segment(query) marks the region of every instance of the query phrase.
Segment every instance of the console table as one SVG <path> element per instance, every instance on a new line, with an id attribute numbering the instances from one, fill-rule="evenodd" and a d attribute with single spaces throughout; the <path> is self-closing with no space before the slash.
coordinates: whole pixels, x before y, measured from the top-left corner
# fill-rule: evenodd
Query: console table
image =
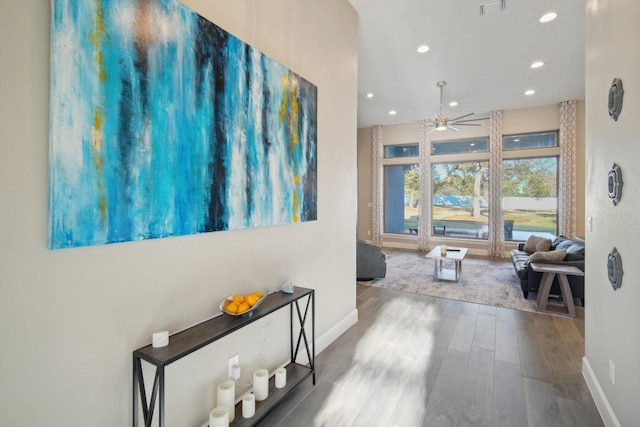
<path id="1" fill-rule="evenodd" d="M 293 294 L 278 292 L 270 294 L 250 316 L 231 316 L 223 314 L 172 335 L 167 346 L 158 348 L 148 345 L 133 352 L 133 426 L 137 427 L 139 423 L 139 415 L 138 402 L 142 404 L 143 425 L 151 426 L 156 406 L 159 412 L 158 421 L 159 427 L 165 427 L 165 367 L 178 360 L 288 305 L 290 309 L 290 362 L 287 366 L 287 382 L 285 388 L 279 389 L 275 388 L 275 380 L 271 377 L 269 387 L 269 395 L 267 399 L 256 403 L 256 411 L 254 417 L 246 419 L 241 416 L 241 403 L 236 405 L 236 416 L 231 426 L 250 426 L 257 423 L 307 378 L 312 377 L 314 386 L 316 381 L 315 372 L 315 290 L 296 286 Z M 144 376 L 142 368 L 142 360 L 156 367 L 150 399 L 147 399 Z M 301 348 L 303 342 L 309 366 L 296 363 L 298 353 Z M 311 340 L 307 336 L 305 324 L 311 307 Z M 294 322 L 299 326 L 297 339 L 294 335 Z M 293 322 L 295 310 L 297 321 Z M 302 312 L 300 305 L 305 305 Z"/>
<path id="2" fill-rule="evenodd" d="M 537 302 L 538 310 L 543 311 L 547 311 L 547 306 L 548 298 L 553 282 L 555 276 L 557 275 L 559 280 L 563 303 L 569 316 L 575 317 L 575 307 L 571 290 L 568 280 L 567 275 L 584 276 L 584 272 L 578 268 L 574 266 L 540 263 L 531 263 L 530 265 L 534 271 L 543 273 L 537 296 Z"/>

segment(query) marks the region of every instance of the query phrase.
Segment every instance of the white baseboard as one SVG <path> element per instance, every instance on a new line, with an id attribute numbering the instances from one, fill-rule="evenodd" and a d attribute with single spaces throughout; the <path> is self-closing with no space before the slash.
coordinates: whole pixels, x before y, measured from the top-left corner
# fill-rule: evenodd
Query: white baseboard
<path id="1" fill-rule="evenodd" d="M 417 243 L 410 243 L 392 242 L 384 241 L 383 246 L 384 247 L 398 249 L 418 250 L 418 248 Z"/>
<path id="2" fill-rule="evenodd" d="M 593 397 L 595 403 L 599 411 L 604 423 L 608 427 L 621 427 L 621 426 L 600 385 L 585 355 L 582 360 L 582 374 Z"/>
<path id="3" fill-rule="evenodd" d="M 320 353 L 323 350 L 334 341 L 341 335 L 358 321 L 358 313 L 357 309 L 355 309 L 336 324 L 324 334 L 316 340 L 317 347 L 316 354 Z"/>

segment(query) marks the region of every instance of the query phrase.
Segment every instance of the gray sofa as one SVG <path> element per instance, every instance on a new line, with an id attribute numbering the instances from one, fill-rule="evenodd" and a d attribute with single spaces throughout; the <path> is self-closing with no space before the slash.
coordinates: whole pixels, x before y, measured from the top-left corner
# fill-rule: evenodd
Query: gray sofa
<path id="1" fill-rule="evenodd" d="M 372 280 L 375 278 L 383 278 L 386 274 L 386 257 L 379 246 L 365 242 L 361 240 L 357 240 L 357 280 L 361 281 Z"/>
<path id="2" fill-rule="evenodd" d="M 511 251 L 511 255 L 514 268 L 521 282 L 521 286 L 524 297 L 527 298 L 529 292 L 538 292 L 543 273 L 535 272 L 526 261 L 532 252 L 523 251 L 524 243 L 520 243 L 519 248 Z M 580 270 L 585 271 L 585 240 L 578 238 L 570 239 L 563 236 L 557 236 L 552 242 L 550 250 L 566 249 L 567 253 L 563 261 L 547 262 L 554 264 L 577 266 Z M 584 308 L 584 277 L 580 276 L 568 276 L 568 279 L 572 294 L 574 298 L 580 298 Z M 555 277 L 550 293 L 556 295 L 561 295 L 559 282 L 557 277 Z M 535 261 L 538 262 L 546 262 L 544 261 Z"/>

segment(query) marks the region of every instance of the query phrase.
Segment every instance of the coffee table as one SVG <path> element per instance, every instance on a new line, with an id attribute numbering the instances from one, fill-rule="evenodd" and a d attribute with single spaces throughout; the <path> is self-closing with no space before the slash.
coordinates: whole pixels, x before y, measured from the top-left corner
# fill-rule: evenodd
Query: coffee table
<path id="1" fill-rule="evenodd" d="M 434 279 L 450 281 L 458 281 L 460 275 L 462 270 L 462 262 L 468 250 L 467 248 L 459 247 L 451 247 L 447 246 L 447 251 L 445 255 L 442 254 L 442 246 L 436 246 L 424 257 L 434 259 L 435 264 L 434 275 Z M 454 261 L 454 269 L 442 269 L 442 260 L 449 260 Z"/>

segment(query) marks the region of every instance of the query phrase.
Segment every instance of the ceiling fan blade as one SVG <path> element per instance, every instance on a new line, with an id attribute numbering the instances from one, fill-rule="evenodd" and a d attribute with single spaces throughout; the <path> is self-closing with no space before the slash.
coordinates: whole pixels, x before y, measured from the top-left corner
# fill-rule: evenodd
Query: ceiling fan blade
<path id="1" fill-rule="evenodd" d="M 482 124 L 478 123 L 453 123 L 454 125 L 459 126 L 482 126 Z"/>
<path id="2" fill-rule="evenodd" d="M 448 125 L 447 128 L 452 130 L 454 131 L 458 131 L 460 130 L 450 125 Z"/>
<path id="3" fill-rule="evenodd" d="M 430 129 L 428 133 L 429 135 L 433 133 L 436 129 L 434 126 L 432 129 Z"/>
<path id="4" fill-rule="evenodd" d="M 479 118 L 471 119 L 461 120 L 457 122 L 459 123 L 475 121 L 487 120 L 490 118 L 488 117 L 483 117 L 485 118 Z"/>
<path id="5" fill-rule="evenodd" d="M 449 120 L 451 121 L 455 121 L 463 118 L 466 117 L 473 115 L 475 113 L 468 113 L 452 119 Z"/>

